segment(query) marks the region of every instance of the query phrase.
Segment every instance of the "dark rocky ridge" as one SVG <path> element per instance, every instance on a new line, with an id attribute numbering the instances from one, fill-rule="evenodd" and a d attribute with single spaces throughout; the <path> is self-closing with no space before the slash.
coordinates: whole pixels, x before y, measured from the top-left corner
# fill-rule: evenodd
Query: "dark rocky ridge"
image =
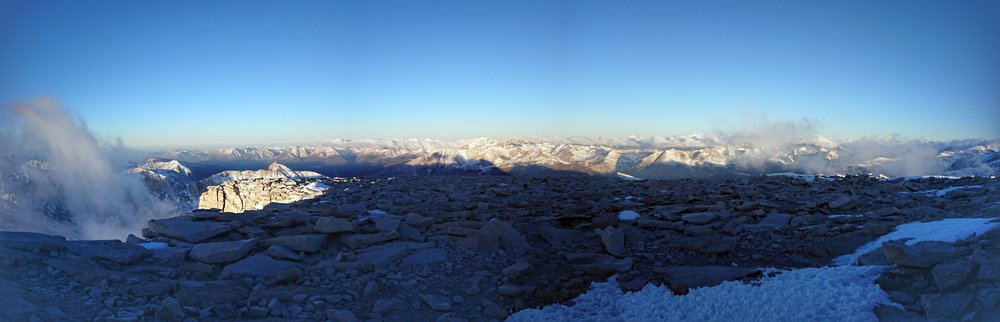
<path id="1" fill-rule="evenodd" d="M 221 320 L 232 319 L 255 320 L 479 320 L 502 319 L 512 311 L 567 301 L 585 291 L 590 283 L 617 274 L 623 287 L 634 291 L 649 283 L 669 284 L 676 293 L 726 280 L 755 278 L 758 267 L 819 267 L 903 223 L 952 217 L 1000 217 L 1000 180 L 979 178 L 880 181 L 866 176 L 811 182 L 785 177 L 740 176 L 724 178 L 665 181 L 626 181 L 595 177 L 528 178 L 524 177 L 433 177 L 367 178 L 326 183 L 332 188 L 320 198 L 238 214 L 203 211 L 151 223 L 143 237 L 173 246 L 153 252 L 131 244 L 146 241 L 66 241 L 57 237 L 20 233 L 0 233 L 0 286 L 8 303 L 27 303 L 5 311 L 7 320 Z M 956 191 L 940 197 L 911 192 L 972 184 L 983 187 Z M 636 211 L 639 219 L 622 221 L 616 216 L 623 210 Z M 970 281 L 949 286 L 964 291 Z M 976 264 L 974 274 L 991 266 Z M 830 214 L 859 214 L 863 216 L 834 216 Z"/>

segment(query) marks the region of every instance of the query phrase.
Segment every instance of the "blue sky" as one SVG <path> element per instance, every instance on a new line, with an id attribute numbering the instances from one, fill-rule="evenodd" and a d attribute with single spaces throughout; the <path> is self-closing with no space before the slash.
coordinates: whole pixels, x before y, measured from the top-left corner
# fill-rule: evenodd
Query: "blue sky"
<path id="1" fill-rule="evenodd" d="M 254 145 L 321 142 L 334 137 L 477 137 L 674 135 L 695 132 L 724 131 L 764 116 L 777 120 L 813 120 L 821 134 L 844 138 L 896 134 L 914 138 L 943 139 L 1000 136 L 1000 3 L 993 1 L 842 1 L 834 5 L 808 2 L 692 1 L 348 1 L 92 1 L 7 1 L 0 1 L 0 100 L 4 105 L 48 95 L 79 115 L 98 136 L 122 138 L 130 146 Z"/>

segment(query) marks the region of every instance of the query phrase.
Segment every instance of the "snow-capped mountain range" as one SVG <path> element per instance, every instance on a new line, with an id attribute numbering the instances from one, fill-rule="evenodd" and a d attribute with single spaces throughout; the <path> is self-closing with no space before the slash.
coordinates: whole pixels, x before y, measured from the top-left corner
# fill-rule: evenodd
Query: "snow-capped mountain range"
<path id="1" fill-rule="evenodd" d="M 235 162 L 281 162 L 328 175 L 394 175 L 403 174 L 502 173 L 532 175 L 576 174 L 609 175 L 621 173 L 644 178 L 668 178 L 699 177 L 732 173 L 761 173 L 788 172 L 825 175 L 866 174 L 891 176 L 938 175 L 967 176 L 991 176 L 1000 173 L 1000 140 L 973 140 L 946 142 L 928 142 L 884 140 L 837 141 L 821 138 L 811 139 L 804 143 L 751 144 L 732 139 L 698 135 L 667 138 L 625 139 L 548 138 L 500 140 L 488 138 L 450 141 L 430 139 L 389 139 L 335 140 L 328 144 L 312 146 L 225 148 L 216 150 L 170 150 L 153 153 L 154 157 L 204 164 Z"/>

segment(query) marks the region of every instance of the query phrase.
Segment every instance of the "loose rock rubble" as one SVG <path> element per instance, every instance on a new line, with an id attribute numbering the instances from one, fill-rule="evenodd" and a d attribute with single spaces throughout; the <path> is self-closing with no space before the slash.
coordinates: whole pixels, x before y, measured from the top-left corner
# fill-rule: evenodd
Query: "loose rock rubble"
<path id="1" fill-rule="evenodd" d="M 200 210 L 178 217 L 151 221 L 140 237 L 132 236 L 127 241 L 67 241 L 62 238 L 29 233 L 0 232 L 0 295 L 18 308 L 6 310 L 0 320 L 191 320 L 475 321 L 500 320 L 517 310 L 568 301 L 585 291 L 590 284 L 616 275 L 624 289 L 637 290 L 650 283 L 668 285 L 677 293 L 730 280 L 750 280 L 760 276 L 760 267 L 819 267 L 906 222 L 954 217 L 1000 217 L 1000 180 L 982 178 L 894 180 L 854 177 L 809 182 L 789 177 L 743 176 L 709 179 L 627 181 L 601 177 L 566 177 L 544 178 L 455 176 L 379 178 L 325 181 L 330 188 L 318 198 L 237 213 Z M 914 254 L 914 247 L 884 245 L 885 261 L 897 264 L 879 283 L 909 311 L 896 313 L 880 307 L 879 316 L 936 317 L 949 314 L 957 307 L 995 312 L 995 247 L 993 237 L 920 250 L 934 255 Z M 914 193 L 957 185 L 982 186 L 940 196 Z"/>
<path id="2" fill-rule="evenodd" d="M 903 243 L 888 243 L 864 258 L 870 263 L 889 264 L 895 265 L 881 276 L 879 284 L 893 302 L 901 304 L 905 310 L 889 306 L 881 306 L 875 311 L 883 321 L 950 320 L 960 321 L 997 321 L 1000 317 L 1000 229 L 996 229 L 981 236 L 975 236 L 952 243 L 940 242 L 923 242 L 908 246 Z"/>

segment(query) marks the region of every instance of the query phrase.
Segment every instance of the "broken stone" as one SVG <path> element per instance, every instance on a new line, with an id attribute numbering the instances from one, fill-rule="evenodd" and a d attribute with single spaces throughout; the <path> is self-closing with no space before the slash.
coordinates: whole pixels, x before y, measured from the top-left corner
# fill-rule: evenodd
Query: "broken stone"
<path id="1" fill-rule="evenodd" d="M 575 230 L 558 228 L 543 226 L 538 229 L 539 235 L 549 244 L 554 247 L 558 247 L 568 242 L 573 242 L 579 240 L 579 236 Z"/>
<path id="2" fill-rule="evenodd" d="M 686 222 L 694 224 L 706 224 L 713 221 L 719 217 L 715 212 L 703 212 L 701 213 L 691 213 L 683 215 L 682 219 Z"/>
<path id="3" fill-rule="evenodd" d="M 763 226 L 771 227 L 771 229 L 779 229 L 783 228 L 788 225 L 793 216 L 788 214 L 778 213 L 773 213 L 766 216 L 758 225 Z"/>
<path id="4" fill-rule="evenodd" d="M 179 303 L 175 298 L 168 296 L 163 299 L 160 303 L 160 305 L 157 309 L 155 314 L 158 319 L 169 321 L 179 321 L 184 319 L 185 315 Z"/>
<path id="5" fill-rule="evenodd" d="M 292 262 L 276 260 L 265 254 L 260 253 L 232 264 L 226 266 L 220 275 L 220 278 L 227 278 L 231 276 L 236 276 L 245 275 L 253 277 L 271 278 L 279 276 L 283 272 L 294 271 L 298 271 L 297 266 Z"/>
<path id="6" fill-rule="evenodd" d="M 483 314 L 487 317 L 497 319 L 504 319 L 509 315 L 508 311 L 496 303 L 485 298 L 482 303 L 483 303 Z"/>
<path id="7" fill-rule="evenodd" d="M 897 265 L 911 267 L 928 268 L 944 260 L 962 255 L 962 251 L 950 243 L 934 241 L 925 241 L 912 246 L 908 246 L 902 243 L 894 242 L 885 243 L 882 247 L 886 257 L 889 261 Z"/>
<path id="8" fill-rule="evenodd" d="M 279 245 L 274 245 L 269 247 L 266 251 L 267 254 L 276 259 L 285 259 L 299 261 L 303 259 L 303 256 L 289 249 Z"/>
<path id="9" fill-rule="evenodd" d="M 328 235 L 322 234 L 309 234 L 307 235 L 301 235 L 281 236 L 265 240 L 263 243 L 267 245 L 279 245 L 294 251 L 301 251 L 309 253 L 317 252 L 324 246 L 328 239 Z"/>
<path id="10" fill-rule="evenodd" d="M 610 254 L 617 257 L 623 257 L 627 256 L 627 250 L 625 247 L 625 234 L 619 229 L 609 226 L 602 230 L 597 230 L 598 235 L 599 235 L 606 251 Z"/>
<path id="11" fill-rule="evenodd" d="M 875 308 L 875 313 L 879 321 L 884 322 L 909 322 L 923 320 L 919 314 L 902 310 L 896 307 L 887 305 L 880 305 Z"/>
<path id="12" fill-rule="evenodd" d="M 476 235 L 477 230 L 471 228 L 452 225 L 448 227 L 446 232 L 448 235 L 465 237 L 472 236 Z"/>
<path id="13" fill-rule="evenodd" d="M 435 222 L 436 220 L 432 218 L 425 217 L 414 213 L 408 213 L 404 218 L 404 223 L 417 228 L 422 228 L 427 226 Z"/>
<path id="14" fill-rule="evenodd" d="M 385 216 L 376 216 L 371 219 L 374 223 L 377 229 L 382 232 L 396 232 L 400 225 L 400 221 L 397 219 L 389 216 L 383 215 Z"/>
<path id="15" fill-rule="evenodd" d="M 354 313 L 348 310 L 340 309 L 331 309 L 326 311 L 326 319 L 339 322 L 356 322 L 360 321 Z"/>
<path id="16" fill-rule="evenodd" d="M 525 239 L 517 230 L 508 223 L 495 219 L 491 219 L 481 228 L 475 236 L 471 236 L 475 242 L 477 248 L 481 250 L 496 250 L 502 248 L 506 250 L 529 250 L 531 247 Z"/>
<path id="17" fill-rule="evenodd" d="M 204 221 L 192 221 L 180 217 L 157 220 L 149 220 L 148 227 L 152 233 L 179 239 L 193 243 L 197 243 L 230 231 L 231 227 L 227 224 L 223 223 Z"/>
<path id="18" fill-rule="evenodd" d="M 956 289 L 966 281 L 973 271 L 973 266 L 969 261 L 960 257 L 955 259 L 950 260 L 934 265 L 931 271 L 932 276 L 939 289 L 943 291 L 950 291 Z"/>
<path id="19" fill-rule="evenodd" d="M 144 298 L 162 296 L 171 293 L 174 289 L 174 283 L 171 281 L 159 279 L 154 279 L 150 280 L 142 280 L 135 284 L 128 284 L 120 286 L 118 290 L 123 290 L 128 294 L 138 297 Z"/>
<path id="20" fill-rule="evenodd" d="M 321 217 L 315 222 L 314 231 L 322 233 L 326 233 L 330 234 L 352 232 L 355 230 L 355 225 L 350 221 L 334 217 Z"/>
<path id="21" fill-rule="evenodd" d="M 618 259 L 608 255 L 592 253 L 572 253 L 566 255 L 566 259 L 570 264 L 573 269 L 581 271 L 588 274 L 601 275 L 607 275 L 616 272 L 627 272 L 631 270 L 633 262 L 632 258 Z"/>
<path id="22" fill-rule="evenodd" d="M 377 313 L 383 315 L 391 312 L 396 304 L 396 301 L 389 299 L 380 299 L 373 303 L 372 310 Z"/>
<path id="23" fill-rule="evenodd" d="M 398 230 L 400 237 L 406 239 L 415 241 L 422 242 L 426 241 L 426 236 L 419 231 L 408 224 L 403 223 L 399 225 Z"/>
<path id="24" fill-rule="evenodd" d="M 834 209 L 849 209 L 854 207 L 855 203 L 854 199 L 847 195 L 842 195 L 842 196 L 828 203 L 829 208 Z"/>
<path id="25" fill-rule="evenodd" d="M 402 262 L 409 265 L 426 265 L 439 262 L 446 262 L 448 259 L 448 253 L 446 249 L 440 248 L 428 248 L 418 250 L 404 258 Z"/>
<path id="26" fill-rule="evenodd" d="M 453 309 L 449 300 L 441 296 L 431 295 L 422 294 L 418 296 L 432 309 L 436 311 L 449 311 Z"/>
<path id="27" fill-rule="evenodd" d="M 961 293 L 951 293 L 949 294 L 925 294 L 921 296 L 921 304 L 925 311 L 927 319 L 937 319 L 948 320 L 963 316 L 976 298 L 972 295 Z"/>
<path id="28" fill-rule="evenodd" d="M 202 243 L 194 245 L 188 254 L 192 259 L 206 263 L 213 264 L 218 264 L 232 262 L 243 258 L 251 251 L 256 244 L 256 239 L 236 241 L 209 243 Z"/>
<path id="29" fill-rule="evenodd" d="M 531 264 L 523 260 L 520 260 L 515 263 L 502 269 L 502 273 L 508 276 L 515 277 L 520 275 L 532 268 Z"/>
<path id="30" fill-rule="evenodd" d="M 887 265 L 891 264 L 885 256 L 885 252 L 882 248 L 878 248 L 858 257 L 857 260 L 858 265 L 864 265 L 862 266 L 873 265 Z"/>
<path id="31" fill-rule="evenodd" d="M 123 243 L 117 240 L 108 241 L 102 242 L 96 252 L 95 257 L 104 259 L 121 264 L 132 264 L 150 255 L 150 251 L 136 245 Z"/>
<path id="32" fill-rule="evenodd" d="M 339 270 L 344 271 L 353 269 L 356 270 L 383 267 L 404 257 L 416 250 L 432 247 L 433 243 L 401 242 L 395 242 L 388 244 L 370 247 L 363 250 L 358 253 L 354 261 L 325 261 L 317 264 L 317 267 L 327 266 L 331 266 Z"/>
<path id="33" fill-rule="evenodd" d="M 686 225 L 684 230 L 685 234 L 692 236 L 703 236 L 712 235 L 716 232 L 712 227 L 712 225 L 701 225 L 689 224 L 691 225 Z"/>
<path id="34" fill-rule="evenodd" d="M 1000 280 L 1000 259 L 991 258 L 988 260 L 981 263 L 980 262 L 977 278 L 983 280 L 990 280 L 995 281 Z"/>
<path id="35" fill-rule="evenodd" d="M 355 234 L 341 237 L 340 241 L 349 248 L 354 249 L 362 248 L 371 245 L 388 241 L 394 240 L 399 238 L 399 234 L 396 232 L 378 232 L 380 233 L 368 234 Z"/>
<path id="36" fill-rule="evenodd" d="M 143 239 L 134 235 L 135 234 L 129 234 L 127 238 L 126 239 L 125 243 L 135 245 L 141 244 L 146 242 L 147 241 Z"/>
<path id="37" fill-rule="evenodd" d="M 186 281 L 180 283 L 178 289 L 174 295 L 182 306 L 188 306 L 205 307 L 215 305 L 230 303 L 238 303 L 246 300 L 251 291 L 230 281 Z"/>

